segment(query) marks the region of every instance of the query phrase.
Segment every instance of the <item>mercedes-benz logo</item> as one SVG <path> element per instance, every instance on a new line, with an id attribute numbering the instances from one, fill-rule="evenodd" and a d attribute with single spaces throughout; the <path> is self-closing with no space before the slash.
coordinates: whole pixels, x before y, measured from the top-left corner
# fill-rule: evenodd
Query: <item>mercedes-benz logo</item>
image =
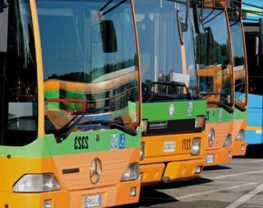
<path id="1" fill-rule="evenodd" d="M 90 173 L 90 179 L 92 184 L 94 185 L 98 183 L 101 177 L 102 173 L 102 164 L 100 159 L 98 158 L 94 158 L 91 164 Z"/>

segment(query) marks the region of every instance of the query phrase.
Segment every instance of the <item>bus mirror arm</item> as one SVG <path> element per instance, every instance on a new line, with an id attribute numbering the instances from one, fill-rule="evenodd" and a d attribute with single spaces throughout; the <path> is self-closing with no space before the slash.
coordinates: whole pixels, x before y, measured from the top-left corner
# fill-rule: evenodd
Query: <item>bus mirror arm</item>
<path id="1" fill-rule="evenodd" d="M 224 103 L 216 101 L 209 101 L 206 103 L 210 104 L 214 104 L 219 106 L 220 107 L 224 108 L 227 112 L 232 113 L 234 112 L 234 109 L 228 105 Z"/>
<path id="2" fill-rule="evenodd" d="M 200 21 L 202 17 L 198 15 L 198 6 L 196 3 L 193 8 L 194 22 L 195 30 L 197 34 L 200 34 Z"/>
<path id="3" fill-rule="evenodd" d="M 0 38 L 0 53 L 3 52 L 3 53 L 7 52 L 7 48 L 8 32 L 8 5 L 6 1 L 4 0 L 0 0 L 0 29 L 1 33 Z"/>
<path id="4" fill-rule="evenodd" d="M 185 32 L 187 31 L 188 27 L 188 23 L 189 13 L 190 7 L 192 3 L 193 0 L 187 0 L 186 8 L 185 19 L 185 20 L 182 24 L 181 22 L 182 26 L 182 31 Z"/>
<path id="5" fill-rule="evenodd" d="M 235 104 L 235 108 L 236 108 L 242 112 L 245 112 L 246 110 L 246 108 L 245 107 L 238 104 Z"/>

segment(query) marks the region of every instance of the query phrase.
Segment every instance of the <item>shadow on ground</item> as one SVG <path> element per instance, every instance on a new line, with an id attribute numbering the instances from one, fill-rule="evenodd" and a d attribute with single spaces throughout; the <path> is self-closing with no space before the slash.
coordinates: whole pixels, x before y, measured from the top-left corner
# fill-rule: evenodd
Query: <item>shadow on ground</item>
<path id="1" fill-rule="evenodd" d="M 135 204 L 127 205 L 118 207 L 126 208 L 141 207 L 149 207 L 153 205 L 160 205 L 172 202 L 176 202 L 178 201 L 177 199 L 170 196 L 155 189 L 155 186 L 150 186 L 148 187 L 143 187 L 141 191 L 140 196 L 139 203 Z"/>
<path id="2" fill-rule="evenodd" d="M 209 171 L 222 170 L 226 170 L 231 169 L 231 167 L 219 165 L 214 165 L 216 166 L 212 166 L 204 167 L 204 171 Z"/>
<path id="3" fill-rule="evenodd" d="M 200 185 L 203 184 L 212 182 L 214 181 L 204 178 L 200 177 L 191 180 L 183 181 L 179 181 L 167 183 L 162 183 L 152 186 L 150 186 L 142 187 L 140 195 L 140 198 L 139 203 L 130 205 L 122 206 L 121 205 L 122 208 L 141 207 L 149 207 L 154 205 L 156 206 L 160 205 L 160 207 L 164 207 L 164 204 L 176 202 L 178 202 L 177 198 L 171 197 L 171 196 L 161 192 L 162 189 L 172 189 L 190 186 Z"/>
<path id="4" fill-rule="evenodd" d="M 190 180 L 182 181 L 178 181 L 167 183 L 161 183 L 155 186 L 154 188 L 159 189 L 171 189 L 185 187 L 199 185 L 209 183 L 214 181 L 211 180 L 206 178 L 200 177 Z"/>

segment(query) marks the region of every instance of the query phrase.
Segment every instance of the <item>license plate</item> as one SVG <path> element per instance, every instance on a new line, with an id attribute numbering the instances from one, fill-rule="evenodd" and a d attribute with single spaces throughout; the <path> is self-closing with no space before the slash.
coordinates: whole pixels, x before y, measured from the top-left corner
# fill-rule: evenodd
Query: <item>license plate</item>
<path id="1" fill-rule="evenodd" d="M 100 206 L 101 206 L 101 195 L 95 195 L 91 196 L 85 196 L 85 208 Z"/>
<path id="2" fill-rule="evenodd" d="M 164 142 L 164 152 L 175 152 L 175 141 L 168 141 L 170 142 L 166 141 L 168 142 Z"/>
<path id="3" fill-rule="evenodd" d="M 214 155 L 206 155 L 206 162 L 207 164 L 214 163 Z"/>

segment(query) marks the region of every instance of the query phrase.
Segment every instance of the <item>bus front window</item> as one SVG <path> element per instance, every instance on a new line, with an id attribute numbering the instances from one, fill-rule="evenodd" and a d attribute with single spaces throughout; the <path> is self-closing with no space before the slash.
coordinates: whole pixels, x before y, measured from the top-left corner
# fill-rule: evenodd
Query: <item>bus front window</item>
<path id="1" fill-rule="evenodd" d="M 198 75 L 200 83 L 201 93 L 209 101 L 213 101 L 220 102 L 231 105 L 232 100 L 231 97 L 231 73 L 230 60 L 229 47 L 228 34 L 225 14 L 223 10 L 218 10 L 204 9 L 203 12 L 204 17 L 202 22 L 200 26 L 201 34 L 196 34 L 195 39 L 197 61 L 198 67 Z"/>
<path id="2" fill-rule="evenodd" d="M 177 17 L 177 10 L 179 10 L 179 4 L 172 1 L 164 0 L 165 1 L 159 0 L 135 0 L 135 4 L 136 18 L 138 31 L 142 72 L 143 102 L 153 102 L 172 99 L 187 99 L 186 88 L 189 87 L 190 78 L 191 74 L 183 70 L 182 55 Z"/>
<path id="3" fill-rule="evenodd" d="M 28 0 L 15 0 L 9 2 L 8 39 L 8 48 L 7 53 L 0 53 L 0 59 L 2 60 L 0 65 L 1 71 L 1 100 L 2 98 L 1 107 L 2 110 L 1 115 L 1 134 L 0 145 L 15 146 L 24 146 L 34 141 L 37 137 L 38 116 L 37 113 L 37 80 L 34 39 L 29 4 Z"/>
<path id="4" fill-rule="evenodd" d="M 65 0 L 61 1 L 55 0 L 37 0 L 37 8 L 40 28 L 44 73 L 45 106 L 46 110 L 46 132 L 59 130 L 69 122 L 76 115 L 82 114 L 81 123 L 89 121 L 109 121 L 116 122 L 120 125 L 135 129 L 137 128 L 139 121 L 139 110 L 138 71 L 136 45 L 131 5 L 129 0 L 124 1 L 116 0 L 112 1 L 104 0 L 93 0 L 87 1 L 77 0 Z M 88 125 L 82 126 L 77 127 L 87 130 L 95 128 Z M 99 128 L 97 124 L 96 129 Z"/>
<path id="5" fill-rule="evenodd" d="M 235 92 L 235 103 L 240 105 L 244 107 L 246 104 L 246 73 L 245 62 L 244 47 L 242 35 L 241 25 L 240 21 L 230 21 L 230 25 L 232 40 L 233 55 L 234 61 L 234 72 Z"/>

